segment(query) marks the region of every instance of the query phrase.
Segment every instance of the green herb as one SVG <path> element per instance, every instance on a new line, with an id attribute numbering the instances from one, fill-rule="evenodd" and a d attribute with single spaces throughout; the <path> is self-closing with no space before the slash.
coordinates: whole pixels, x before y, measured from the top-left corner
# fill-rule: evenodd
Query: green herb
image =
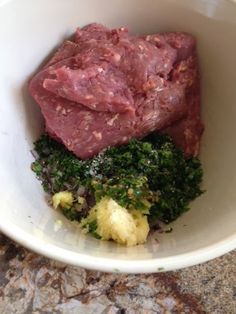
<path id="1" fill-rule="evenodd" d="M 95 221 L 93 221 L 87 224 L 88 230 L 88 232 L 92 234 L 96 239 L 101 239 L 101 236 L 96 232 L 97 228 L 97 222 Z"/>
<path id="2" fill-rule="evenodd" d="M 183 153 L 177 149 L 171 139 L 166 135 L 157 134 L 148 137 L 142 141 L 133 140 L 127 145 L 115 148 L 111 148 L 105 151 L 102 156 L 95 157 L 90 163 L 96 164 L 96 174 L 98 178 L 104 177 L 109 178 L 130 176 L 137 177 L 143 176 L 147 178 L 150 190 L 158 194 L 158 201 L 153 202 L 150 212 L 149 222 L 154 222 L 159 219 L 168 223 L 178 218 L 181 214 L 189 209 L 189 203 L 197 197 L 202 194 L 201 185 L 203 174 L 200 161 L 196 158 L 185 159 Z"/>
<path id="3" fill-rule="evenodd" d="M 84 177 L 85 169 L 85 164 L 73 154 L 65 149 L 64 146 L 58 143 L 45 134 L 35 143 L 35 150 L 40 157 L 32 164 L 32 169 L 36 174 L 42 182 L 44 189 L 48 192 L 52 194 L 64 190 L 74 190 L 79 187 Z"/>
<path id="4" fill-rule="evenodd" d="M 104 151 L 90 160 L 83 161 L 78 158 L 72 153 L 66 150 L 63 145 L 59 144 L 48 136 L 44 134 L 35 144 L 35 149 L 38 155 L 37 159 L 32 165 L 32 169 L 41 181 L 45 190 L 52 194 L 64 190 L 72 191 L 75 196 L 78 188 L 82 185 L 88 188 L 92 194 L 93 192 L 98 202 L 104 196 L 109 196 L 128 209 L 138 209 L 149 215 L 149 221 L 152 225 L 158 220 L 168 223 L 174 220 L 189 209 L 189 203 L 202 193 L 201 184 L 203 173 L 200 161 L 196 158 L 185 159 L 183 153 L 177 149 L 172 141 L 167 135 L 155 134 L 148 137 L 141 141 L 137 140 L 132 140 L 126 145 L 110 148 Z M 82 216 L 73 207 L 69 210 L 63 209 L 63 213 L 69 218 L 75 220 L 80 220 Z"/>
<path id="5" fill-rule="evenodd" d="M 36 161 L 32 163 L 31 168 L 36 174 L 37 176 L 41 176 L 43 171 L 43 166 L 37 161 Z"/>
<path id="6" fill-rule="evenodd" d="M 113 177 L 104 181 L 92 181 L 92 186 L 95 192 L 96 201 L 100 201 L 102 197 L 107 196 L 117 201 L 118 204 L 123 207 L 129 209 L 136 209 L 148 214 L 151 206 L 154 201 L 156 201 L 157 197 L 156 193 L 151 191 L 149 188 L 146 177 L 129 175 L 126 177 Z"/>
<path id="7" fill-rule="evenodd" d="M 77 210 L 73 207 L 69 208 L 60 208 L 64 216 L 68 219 L 72 221 L 77 220 L 77 221 L 81 219 L 81 216 L 79 212 L 77 211 L 75 211 Z"/>

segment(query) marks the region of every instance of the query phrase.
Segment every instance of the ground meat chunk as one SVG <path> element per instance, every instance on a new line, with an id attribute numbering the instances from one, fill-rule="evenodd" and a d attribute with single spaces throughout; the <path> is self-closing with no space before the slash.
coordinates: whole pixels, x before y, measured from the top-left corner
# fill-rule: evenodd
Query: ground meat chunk
<path id="1" fill-rule="evenodd" d="M 131 36 L 125 28 L 111 30 L 99 24 L 92 24 L 82 29 L 77 29 L 73 41 L 66 41 L 42 70 L 30 80 L 29 89 L 31 94 L 39 105 L 45 119 L 47 132 L 54 138 L 61 142 L 71 151 L 83 159 L 89 158 L 96 154 L 106 147 L 120 145 L 126 143 L 132 138 L 142 138 L 151 132 L 158 130 L 169 133 L 180 147 L 184 149 L 186 155 L 193 155 L 198 154 L 200 137 L 202 130 L 200 118 L 200 100 L 199 77 L 196 55 L 195 41 L 191 36 L 180 33 L 171 33 L 151 35 L 144 37 Z"/>
<path id="2" fill-rule="evenodd" d="M 136 122 L 136 137 L 141 138 L 148 134 L 157 130 L 161 130 L 162 128 L 170 125 L 174 122 L 182 118 L 184 113 L 186 112 L 187 104 L 185 101 L 185 92 L 183 88 L 176 88 L 174 84 L 170 83 L 163 90 L 159 91 L 150 91 L 147 95 L 143 96 L 137 101 Z"/>
<path id="3" fill-rule="evenodd" d="M 198 61 L 196 51 L 196 44 L 191 36 L 184 34 L 169 33 L 164 36 L 170 44 L 176 47 L 178 56 L 178 61 L 175 65 L 171 74 L 171 79 L 173 83 L 183 86 L 185 89 L 186 100 L 188 107 L 186 116 L 179 121 L 177 121 L 170 127 L 164 130 L 164 132 L 169 134 L 173 139 L 177 146 L 182 149 L 187 157 L 199 155 L 201 136 L 204 130 L 203 124 L 201 121 L 201 104 L 200 77 Z"/>
<path id="4" fill-rule="evenodd" d="M 75 70 L 65 67 L 55 70 L 56 79 L 45 79 L 43 83 L 43 87 L 59 96 L 83 105 L 93 110 L 100 111 L 122 112 L 135 110 L 133 98 L 130 90 L 127 84 L 125 75 L 118 69 L 106 63 L 98 65 L 94 65 L 85 69 L 86 70 L 80 69 Z"/>
<path id="5" fill-rule="evenodd" d="M 46 64 L 44 67 L 45 68 L 46 68 L 62 60 L 72 57 L 77 54 L 80 50 L 80 49 L 79 45 L 71 41 L 67 40 L 62 45 L 56 52 L 53 56 Z"/>
<path id="6" fill-rule="evenodd" d="M 81 28 L 83 29 L 77 28 L 74 38 L 75 36 L 75 42 L 82 46 L 90 44 L 95 46 L 99 42 L 105 42 L 111 38 L 112 36 L 112 31 L 108 28 L 101 24 L 93 23 Z"/>
<path id="7" fill-rule="evenodd" d="M 141 138 L 155 130 L 159 130 L 177 119 L 181 118 L 186 111 L 186 105 L 184 92 L 182 88 L 177 89 L 176 91 L 172 90 L 172 97 L 167 103 L 166 99 L 170 92 L 168 87 L 160 93 L 153 91 L 144 97 L 140 95 L 136 102 L 137 109 L 135 115 L 131 116 L 129 112 L 120 113 L 97 111 L 89 109 L 82 105 L 57 96 L 43 87 L 43 83 L 49 72 L 54 73 L 53 68 L 60 67 L 65 61 L 50 67 L 46 70 L 42 71 L 36 76 L 32 80 L 30 84 L 30 90 L 41 109 L 46 122 L 47 130 L 52 137 L 62 142 L 70 150 L 83 159 L 91 157 L 99 152 L 106 147 L 111 146 L 120 145 L 126 143 L 132 138 Z M 73 65 L 73 59 L 67 59 L 67 64 Z"/>

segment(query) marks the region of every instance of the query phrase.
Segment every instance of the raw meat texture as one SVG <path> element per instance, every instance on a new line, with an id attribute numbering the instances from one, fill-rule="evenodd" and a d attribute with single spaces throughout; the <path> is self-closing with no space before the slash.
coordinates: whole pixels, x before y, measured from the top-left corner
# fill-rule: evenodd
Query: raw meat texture
<path id="1" fill-rule="evenodd" d="M 141 99 L 137 100 L 136 121 L 136 128 L 134 137 L 138 138 L 142 138 L 146 135 L 157 130 L 161 130 L 165 127 L 182 118 L 184 113 L 186 113 L 187 105 L 185 101 L 185 92 L 183 88 L 176 89 L 174 84 L 170 83 L 165 89 L 157 91 L 152 91 L 147 93 L 147 95 L 141 97 Z"/>
<path id="2" fill-rule="evenodd" d="M 91 110 L 82 105 L 70 101 L 54 95 L 43 87 L 43 83 L 46 77 L 50 77 L 46 69 L 33 78 L 30 84 L 30 89 L 35 98 L 36 102 L 40 103 L 41 110 L 46 122 L 47 130 L 52 137 L 61 141 L 70 150 L 83 159 L 89 158 L 98 153 L 107 146 L 111 146 L 120 145 L 128 142 L 132 137 L 141 138 L 153 131 L 161 128 L 182 117 L 184 112 L 186 112 L 186 104 L 185 100 L 184 89 L 180 88 L 176 91 L 172 90 L 171 95 L 169 86 L 160 92 L 151 92 L 145 97 L 140 95 L 136 102 L 137 104 L 137 112 L 133 118 L 129 112 L 117 113 L 97 111 Z M 50 68 L 50 72 L 54 73 L 53 69 L 59 68 L 66 63 L 73 67 L 73 58 L 59 62 Z M 171 96 L 170 102 L 165 99 Z"/>
<path id="3" fill-rule="evenodd" d="M 177 145 L 183 149 L 187 156 L 198 154 L 202 125 L 200 119 L 200 94 L 199 77 L 195 41 L 191 36 L 180 33 L 171 33 L 151 35 L 144 37 L 131 36 L 125 28 L 110 30 L 102 25 L 96 24 L 91 24 L 82 29 L 77 29 L 73 41 L 66 41 L 47 64 L 31 81 L 29 87 L 31 94 L 39 105 L 45 119 L 47 132 L 54 138 L 61 142 L 78 156 L 83 159 L 89 158 L 98 153 L 106 147 L 120 145 L 126 143 L 132 138 L 141 138 L 156 130 L 166 132 L 172 136 Z"/>
<path id="4" fill-rule="evenodd" d="M 62 45 L 56 52 L 53 56 L 46 64 L 44 67 L 44 69 L 62 60 L 72 57 L 78 53 L 79 53 L 80 49 L 78 45 L 72 41 L 66 40 Z"/>
<path id="5" fill-rule="evenodd" d="M 198 61 L 196 51 L 194 48 L 194 43 L 191 37 L 184 37 L 179 35 L 177 36 L 178 44 L 178 60 L 172 72 L 171 78 L 172 82 L 184 86 L 185 90 L 187 106 L 188 104 L 187 115 L 179 121 L 177 121 L 171 126 L 164 130 L 164 132 L 169 134 L 173 139 L 177 146 L 182 149 L 187 157 L 199 155 L 201 136 L 204 130 L 203 124 L 201 121 L 201 105 L 200 78 Z M 169 42 L 168 35 L 172 42 L 173 40 L 173 34 L 166 35 L 166 37 Z"/>
<path id="6" fill-rule="evenodd" d="M 84 46 L 91 45 L 89 44 L 96 46 L 98 42 L 106 42 L 110 39 L 112 35 L 112 31 L 108 28 L 101 24 L 93 23 L 86 26 L 81 29 L 77 28 L 75 35 L 75 42 L 84 47 Z M 125 31 L 124 27 L 121 31 Z"/>
<path id="7" fill-rule="evenodd" d="M 127 85 L 125 75 L 118 69 L 105 63 L 98 65 L 94 65 L 85 69 L 86 70 L 80 69 L 74 70 L 64 67 L 55 70 L 56 79 L 45 79 L 43 85 L 44 88 L 60 96 L 83 105 L 93 110 L 100 111 L 122 112 L 135 110 L 133 98 L 131 92 Z"/>

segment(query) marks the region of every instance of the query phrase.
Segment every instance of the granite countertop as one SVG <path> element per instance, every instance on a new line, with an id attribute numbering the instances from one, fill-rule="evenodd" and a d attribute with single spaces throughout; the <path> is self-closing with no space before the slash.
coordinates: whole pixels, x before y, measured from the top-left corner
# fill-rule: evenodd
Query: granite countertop
<path id="1" fill-rule="evenodd" d="M 11 241 L 4 236 L 0 235 L 0 314 L 40 313 L 99 314 L 122 314 L 185 313 L 236 314 L 236 251 L 204 264 L 173 272 L 139 275 L 133 275 L 111 274 L 92 271 L 59 263 L 33 253 Z"/>

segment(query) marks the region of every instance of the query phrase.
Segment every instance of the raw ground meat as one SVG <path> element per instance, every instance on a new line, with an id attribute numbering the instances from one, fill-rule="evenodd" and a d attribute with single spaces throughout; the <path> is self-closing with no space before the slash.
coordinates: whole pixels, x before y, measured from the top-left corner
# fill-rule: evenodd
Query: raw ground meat
<path id="1" fill-rule="evenodd" d="M 181 33 L 169 33 L 149 35 L 144 37 L 131 36 L 125 28 L 111 30 L 99 24 L 92 24 L 77 30 L 73 41 L 66 41 L 58 50 L 42 70 L 30 81 L 29 88 L 31 94 L 39 105 L 46 122 L 46 131 L 82 159 L 90 158 L 108 146 L 120 145 L 127 142 L 132 138 L 141 138 L 154 131 L 162 131 L 171 135 L 177 145 L 184 150 L 186 156 L 198 155 L 199 145 L 203 128 L 200 118 L 200 83 L 195 41 L 192 36 Z"/>
<path id="2" fill-rule="evenodd" d="M 127 85 L 126 78 L 123 72 L 116 68 L 104 62 L 103 64 L 97 65 L 93 65 L 85 69 L 78 69 L 74 70 L 66 67 L 62 67 L 55 70 L 56 79 L 45 79 L 43 83 L 44 88 L 62 97 L 87 107 L 93 110 L 100 111 L 121 112 L 130 111 L 135 112 L 134 102 L 130 88 Z"/>
<path id="3" fill-rule="evenodd" d="M 200 85 L 198 69 L 198 63 L 196 55 L 190 55 L 188 58 L 178 63 L 173 71 L 172 76 L 172 81 L 185 87 L 186 96 L 186 100 L 188 105 L 188 111 L 186 117 L 182 119 L 164 130 L 164 132 L 169 134 L 173 139 L 177 146 L 181 148 L 185 153 L 186 156 L 197 156 L 199 152 L 200 146 L 200 139 L 204 129 L 203 125 L 201 121 L 200 109 Z"/>

